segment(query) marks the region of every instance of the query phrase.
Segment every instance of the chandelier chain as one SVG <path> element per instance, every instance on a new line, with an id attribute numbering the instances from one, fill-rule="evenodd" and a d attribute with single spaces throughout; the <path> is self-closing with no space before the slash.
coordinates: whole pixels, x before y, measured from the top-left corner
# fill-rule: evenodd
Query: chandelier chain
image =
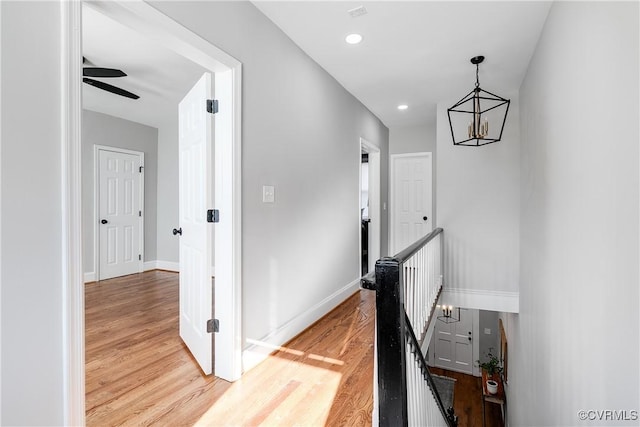
<path id="1" fill-rule="evenodd" d="M 475 87 L 478 88 L 479 88 L 479 64 L 476 64 L 476 82 Z"/>

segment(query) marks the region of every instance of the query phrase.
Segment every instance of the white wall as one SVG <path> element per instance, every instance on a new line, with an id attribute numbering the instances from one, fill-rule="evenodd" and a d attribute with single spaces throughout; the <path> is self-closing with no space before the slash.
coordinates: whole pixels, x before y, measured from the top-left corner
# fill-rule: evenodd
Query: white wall
<path id="1" fill-rule="evenodd" d="M 172 234 L 172 229 L 179 227 L 178 196 L 178 121 L 177 117 L 168 118 L 158 130 L 158 186 L 157 205 L 158 209 L 157 222 L 157 259 L 162 263 L 178 264 L 179 260 L 179 238 Z"/>
<path id="2" fill-rule="evenodd" d="M 639 59 L 638 2 L 555 2 L 552 7 L 520 92 L 522 149 L 521 214 L 521 264 L 520 315 L 506 315 L 510 357 L 508 400 L 510 425 L 637 425 L 638 421 L 625 422 L 579 421 L 578 410 L 628 410 L 639 410 L 639 276 L 638 272 L 639 170 Z"/>
<path id="3" fill-rule="evenodd" d="M 63 379 L 62 246 L 61 138 L 60 83 L 60 5 L 55 2 L 11 2 L 1 1 L 1 83 L 2 89 L 1 170 L 2 220 L 1 253 L 1 367 L 2 409 L 0 425 L 63 425 Z"/>
<path id="4" fill-rule="evenodd" d="M 434 116 L 433 123 L 429 123 L 410 126 L 394 126 L 389 129 L 389 154 L 400 154 L 420 152 L 432 152 L 434 156 L 434 165 L 435 165 L 437 145 L 436 142 L 436 125 Z"/>
<path id="5" fill-rule="evenodd" d="M 517 295 L 519 288 L 519 216 L 520 170 L 519 111 L 517 95 L 501 92 L 500 87 L 486 89 L 512 100 L 502 138 L 498 143 L 477 147 L 453 146 L 446 110 L 457 100 L 440 103 L 437 108 L 437 151 L 438 155 L 437 182 L 438 201 L 437 206 L 438 226 L 445 229 L 445 260 L 446 302 L 464 307 L 508 311 L 517 311 Z"/>
<path id="6" fill-rule="evenodd" d="M 388 129 L 320 67 L 305 54 L 266 17 L 248 2 L 163 2 L 152 3 L 155 7 L 194 31 L 243 63 L 243 137 L 242 141 L 243 195 L 243 323 L 245 346 L 265 341 L 281 344 L 356 289 L 359 276 L 359 190 L 360 136 L 381 148 L 383 169 L 381 175 L 386 176 L 388 145 Z M 160 168 L 177 168 L 177 157 L 170 158 L 176 147 L 160 128 Z M 165 252 L 163 233 L 169 221 L 159 218 L 159 257 L 176 255 L 172 249 Z M 275 186 L 275 204 L 262 204 L 262 185 Z M 163 195 L 159 197 L 159 207 L 175 199 L 159 180 Z M 382 219 L 383 253 L 386 253 L 386 210 Z M 387 180 L 382 183 L 382 203 L 387 201 Z"/>
<path id="7" fill-rule="evenodd" d="M 95 191 L 94 174 L 94 145 L 102 145 L 139 151 L 145 153 L 144 188 L 145 192 L 144 203 L 144 261 L 155 261 L 157 257 L 156 245 L 157 229 L 156 225 L 157 217 L 158 147 L 158 129 L 112 116 L 88 110 L 83 110 L 82 121 L 82 165 L 83 241 L 84 273 L 95 273 L 94 258 L 94 236 L 95 206 L 94 195 Z"/>

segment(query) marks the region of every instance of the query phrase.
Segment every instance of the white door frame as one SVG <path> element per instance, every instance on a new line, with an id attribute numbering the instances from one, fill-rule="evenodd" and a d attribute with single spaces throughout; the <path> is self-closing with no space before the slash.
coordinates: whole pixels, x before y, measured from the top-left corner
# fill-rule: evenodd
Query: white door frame
<path id="1" fill-rule="evenodd" d="M 65 388 L 63 397 L 65 425 L 83 425 L 85 420 L 84 363 L 84 290 L 82 268 L 81 142 L 82 82 L 82 8 L 81 1 L 64 1 L 60 3 L 61 17 L 61 101 L 62 181 L 63 204 L 62 243 L 64 293 L 63 300 L 64 331 L 63 335 Z M 230 349 L 228 357 L 229 371 L 223 376 L 229 380 L 239 379 L 242 371 L 241 284 L 241 120 L 242 63 L 141 0 L 91 2 L 91 7 L 97 8 L 100 12 L 148 36 L 172 50 L 214 72 L 224 76 L 221 80 L 230 86 L 216 91 L 219 101 L 231 106 L 231 113 L 226 116 L 230 129 L 227 136 L 230 140 L 228 171 L 231 199 L 228 215 L 231 219 L 232 249 L 228 255 L 231 261 L 231 285 L 221 292 L 216 288 L 216 305 L 225 303 L 229 317 L 224 323 L 227 333 L 216 337 L 218 346 Z"/>
<path id="2" fill-rule="evenodd" d="M 389 251 L 394 251 L 394 253 L 389 253 L 389 256 L 394 256 L 396 253 L 405 248 L 395 248 L 394 240 L 395 236 L 395 217 L 394 212 L 396 200 L 395 187 L 395 171 L 394 160 L 398 158 L 404 158 L 426 156 L 428 157 L 431 164 L 431 187 L 430 191 L 431 195 L 432 216 L 433 218 L 433 157 L 432 152 L 413 152 L 415 153 L 393 154 L 389 156 L 389 198 L 390 202 L 389 207 Z"/>
<path id="3" fill-rule="evenodd" d="M 126 154 L 137 155 L 140 159 L 140 165 L 144 168 L 144 153 L 137 151 L 114 147 L 101 145 L 94 145 L 94 225 L 93 229 L 94 237 L 94 264 L 95 280 L 100 281 L 100 229 L 99 225 L 100 219 L 100 161 L 99 157 L 100 151 L 108 151 Z M 138 264 L 138 273 L 143 272 L 144 260 L 144 239 L 145 235 L 144 228 L 144 218 L 145 214 L 144 197 L 144 175 L 140 178 L 139 199 L 139 206 L 143 214 L 140 218 L 139 246 L 142 257 Z"/>
<path id="4" fill-rule="evenodd" d="M 369 154 L 369 216 L 370 220 L 369 227 L 368 272 L 372 272 L 375 267 L 375 262 L 380 258 L 381 248 L 381 224 L 380 201 L 380 149 L 370 142 L 363 138 L 360 138 L 360 145 L 361 149 L 359 153 L 363 151 Z M 359 265 L 358 276 L 360 276 L 362 271 L 361 261 L 362 245 L 362 228 L 359 227 Z M 359 171 L 358 194 L 360 195 L 361 191 L 362 171 L 362 164 L 361 155 L 359 155 Z M 358 207 L 358 217 L 360 222 L 361 216 L 359 202 Z"/>

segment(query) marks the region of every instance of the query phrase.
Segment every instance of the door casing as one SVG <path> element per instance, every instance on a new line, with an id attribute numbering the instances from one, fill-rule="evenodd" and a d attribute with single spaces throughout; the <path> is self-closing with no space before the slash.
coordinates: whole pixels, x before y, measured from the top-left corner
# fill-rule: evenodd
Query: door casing
<path id="1" fill-rule="evenodd" d="M 63 362 L 64 389 L 62 398 L 64 425 L 81 425 L 85 424 L 84 319 L 84 286 L 82 264 L 81 127 L 82 99 L 82 2 L 60 2 L 61 50 L 61 124 L 62 158 L 61 162 L 63 219 L 62 228 L 63 324 L 63 345 L 65 356 Z M 229 125 L 225 136 L 229 142 L 226 152 L 230 204 L 227 216 L 232 220 L 229 231 L 231 248 L 227 255 L 230 262 L 230 284 L 221 295 L 216 294 L 216 304 L 226 304 L 225 315 L 229 316 L 223 340 L 217 342 L 229 349 L 225 358 L 228 366 L 223 378 L 232 381 L 240 378 L 242 371 L 241 283 L 242 263 L 241 195 L 242 63 L 141 0 L 91 1 L 90 6 L 98 9 L 104 14 L 134 29 L 144 29 L 145 33 L 171 49 L 215 73 L 221 73 L 222 79 L 227 86 L 220 91 L 219 101 L 230 106 L 225 118 Z"/>
<path id="2" fill-rule="evenodd" d="M 381 186 L 380 175 L 380 149 L 370 142 L 363 138 L 360 138 L 360 142 L 361 150 L 369 154 L 369 178 L 368 182 L 369 192 L 369 217 L 371 221 L 369 225 L 368 272 L 374 271 L 376 261 L 380 258 L 381 248 L 381 222 L 380 199 L 380 190 Z M 362 178 L 362 165 L 361 158 L 359 155 L 358 160 L 359 168 L 358 194 L 360 194 L 360 189 Z M 362 230 L 359 226 L 359 254 L 362 254 Z M 358 204 L 358 221 L 360 221 L 360 204 Z M 362 270 L 360 261 L 359 265 L 358 276 Z"/>

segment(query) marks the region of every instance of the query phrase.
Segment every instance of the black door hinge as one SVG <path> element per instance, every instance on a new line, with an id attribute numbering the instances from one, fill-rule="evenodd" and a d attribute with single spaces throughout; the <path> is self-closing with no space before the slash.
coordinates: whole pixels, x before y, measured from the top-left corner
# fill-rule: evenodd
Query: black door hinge
<path id="1" fill-rule="evenodd" d="M 207 102 L 207 112 L 213 114 L 218 113 L 218 100 L 210 99 L 208 99 Z"/>
<path id="2" fill-rule="evenodd" d="M 140 253 L 139 255 L 139 261 L 143 260 L 142 259 L 142 257 Z"/>
<path id="3" fill-rule="evenodd" d="M 207 211 L 207 222 L 214 223 L 218 223 L 219 221 L 219 210 L 215 209 L 211 209 Z"/>
<path id="4" fill-rule="evenodd" d="M 219 320 L 217 319 L 211 319 L 207 321 L 207 332 L 210 333 L 215 332 L 219 332 Z"/>
<path id="5" fill-rule="evenodd" d="M 142 173 L 144 166 L 139 166 L 139 173 Z"/>

